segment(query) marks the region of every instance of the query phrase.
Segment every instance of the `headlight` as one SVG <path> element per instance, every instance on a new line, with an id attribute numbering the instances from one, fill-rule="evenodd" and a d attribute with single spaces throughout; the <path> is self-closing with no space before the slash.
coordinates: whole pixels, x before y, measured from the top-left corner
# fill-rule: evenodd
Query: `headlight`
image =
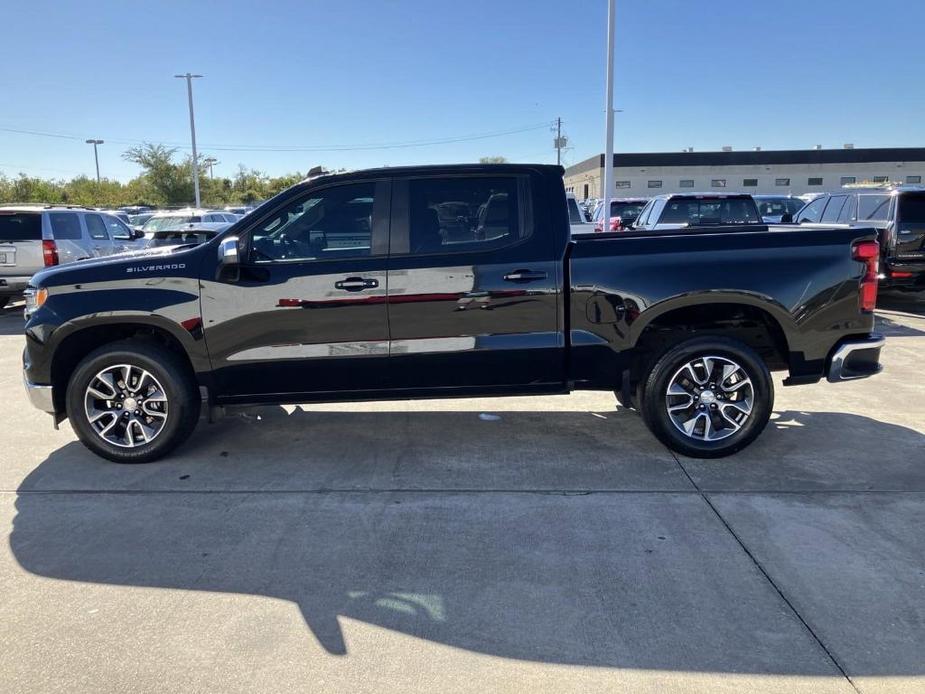
<path id="1" fill-rule="evenodd" d="M 44 304 L 48 296 L 48 290 L 44 288 L 27 287 L 24 293 L 25 299 L 25 317 L 28 318 L 30 316 Z"/>

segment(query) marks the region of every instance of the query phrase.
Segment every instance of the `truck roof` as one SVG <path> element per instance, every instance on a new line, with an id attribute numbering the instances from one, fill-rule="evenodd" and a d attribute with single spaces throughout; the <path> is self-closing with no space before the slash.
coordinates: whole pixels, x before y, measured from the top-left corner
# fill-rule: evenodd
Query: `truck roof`
<path id="1" fill-rule="evenodd" d="M 561 165 L 545 164 L 521 164 L 517 163 L 489 164 L 474 163 L 470 164 L 444 164 L 416 165 L 360 169 L 337 173 L 323 173 L 302 182 L 312 182 L 324 179 L 339 180 L 385 176 L 430 175 L 444 173 L 470 173 L 501 174 L 520 173 L 526 170 L 535 170 L 551 175 L 564 176 L 564 169 Z"/>

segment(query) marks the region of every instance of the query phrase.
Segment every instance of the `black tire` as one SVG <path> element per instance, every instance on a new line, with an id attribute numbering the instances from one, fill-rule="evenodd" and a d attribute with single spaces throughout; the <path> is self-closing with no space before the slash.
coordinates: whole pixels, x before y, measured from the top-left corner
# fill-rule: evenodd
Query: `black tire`
<path id="1" fill-rule="evenodd" d="M 197 384 L 189 367 L 180 357 L 166 349 L 145 340 L 130 339 L 105 345 L 92 352 L 78 364 L 68 383 L 66 395 L 67 414 L 73 428 L 81 442 L 94 453 L 111 461 L 119 463 L 148 463 L 163 457 L 187 439 L 196 427 L 201 412 L 201 400 Z M 147 443 L 131 443 L 129 447 L 115 445 L 101 435 L 90 421 L 85 404 L 87 390 L 95 376 L 109 367 L 127 364 L 147 371 L 161 386 L 166 397 L 166 415 L 161 429 Z"/>
<path id="2" fill-rule="evenodd" d="M 706 336 L 687 340 L 672 347 L 657 360 L 643 380 L 640 412 L 647 426 L 659 440 L 675 452 L 695 458 L 717 458 L 730 455 L 748 446 L 765 428 L 773 408 L 774 390 L 769 370 L 759 355 L 747 345 L 731 338 Z M 711 380 L 702 360 L 710 357 L 718 357 L 711 365 L 728 366 L 730 362 L 740 368 L 741 372 L 730 371 L 718 388 L 709 389 L 710 383 L 701 384 L 684 376 L 689 373 L 696 378 L 707 373 L 707 381 Z M 702 389 L 695 394 L 668 396 L 668 389 L 679 378 Z M 687 402 L 686 398 L 691 398 L 691 405 L 672 416 L 668 411 L 669 402 L 679 407 Z M 732 379 L 749 378 L 751 383 L 743 383 L 736 394 L 731 386 L 728 390 L 721 384 L 737 385 Z M 685 366 L 699 360 L 701 365 L 692 372 L 684 372 Z M 680 430 L 693 419 L 698 420 L 689 434 Z M 721 417 L 716 407 L 727 413 L 732 406 L 730 418 Z M 744 418 L 741 414 L 748 404 L 751 410 Z M 716 440 L 707 440 L 709 435 L 722 436 Z M 751 392 L 750 400 L 744 395 Z M 686 422 L 677 421 L 687 417 Z"/>

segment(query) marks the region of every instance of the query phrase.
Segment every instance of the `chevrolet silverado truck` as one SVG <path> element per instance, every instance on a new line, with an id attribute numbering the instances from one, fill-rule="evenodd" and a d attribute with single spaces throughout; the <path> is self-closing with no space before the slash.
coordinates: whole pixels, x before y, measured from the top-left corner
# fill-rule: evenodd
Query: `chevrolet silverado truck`
<path id="1" fill-rule="evenodd" d="M 448 397 L 564 394 L 575 389 L 611 389 L 622 405 L 636 409 L 655 436 L 676 452 L 697 457 L 722 457 L 746 447 L 765 428 L 774 402 L 772 370 L 786 371 L 785 386 L 860 378 L 877 373 L 883 338 L 873 333 L 878 253 L 875 229 L 748 225 L 571 235 L 561 167 L 544 165 L 458 165 L 368 170 L 311 178 L 281 193 L 224 232 L 201 245 L 181 245 L 47 269 L 34 275 L 28 288 L 24 380 L 33 405 L 53 415 L 55 426 L 66 417 L 82 442 L 96 454 L 117 462 L 147 462 L 165 455 L 192 434 L 206 403 L 208 413 L 239 405 Z"/>

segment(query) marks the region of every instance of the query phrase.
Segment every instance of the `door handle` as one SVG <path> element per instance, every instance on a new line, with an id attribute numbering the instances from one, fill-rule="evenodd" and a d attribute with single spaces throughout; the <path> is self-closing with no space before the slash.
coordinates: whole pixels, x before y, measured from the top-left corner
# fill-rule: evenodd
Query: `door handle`
<path id="1" fill-rule="evenodd" d="M 503 280 L 511 282 L 526 282 L 547 279 L 548 276 L 546 272 L 540 272 L 522 269 L 519 269 L 504 275 Z"/>
<path id="2" fill-rule="evenodd" d="M 379 286 L 378 280 L 358 277 L 349 277 L 334 283 L 335 288 L 350 291 L 360 291 L 365 289 L 376 288 Z"/>

